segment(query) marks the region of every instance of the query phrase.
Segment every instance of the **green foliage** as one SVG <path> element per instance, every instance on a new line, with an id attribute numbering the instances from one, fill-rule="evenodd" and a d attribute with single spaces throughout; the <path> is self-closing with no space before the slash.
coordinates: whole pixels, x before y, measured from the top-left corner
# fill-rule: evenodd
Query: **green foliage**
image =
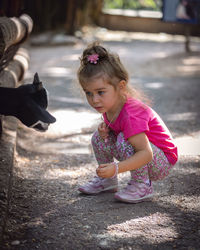
<path id="1" fill-rule="evenodd" d="M 139 10 L 143 9 L 150 10 L 160 10 L 162 4 L 162 0 L 104 0 L 104 7 L 107 9 L 130 9 Z"/>

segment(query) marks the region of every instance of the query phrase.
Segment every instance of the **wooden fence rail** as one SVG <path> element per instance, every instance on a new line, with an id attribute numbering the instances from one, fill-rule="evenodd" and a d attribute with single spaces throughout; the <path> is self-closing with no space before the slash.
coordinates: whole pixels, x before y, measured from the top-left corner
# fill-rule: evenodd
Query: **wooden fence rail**
<path id="1" fill-rule="evenodd" d="M 14 17 L 12 18 L 4 17 L 0 17 L 0 87 L 16 87 L 23 78 L 25 71 L 28 69 L 29 59 L 28 51 L 22 47 L 22 45 L 28 36 L 31 32 L 33 27 L 33 21 L 28 15 L 24 14 L 18 18 Z M 2 132 L 2 116 L 0 119 L 0 136 Z"/>

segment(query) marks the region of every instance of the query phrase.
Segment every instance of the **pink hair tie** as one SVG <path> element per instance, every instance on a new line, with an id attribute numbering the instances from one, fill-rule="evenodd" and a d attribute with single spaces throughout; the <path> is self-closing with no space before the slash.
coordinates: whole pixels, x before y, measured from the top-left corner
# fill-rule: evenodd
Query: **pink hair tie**
<path id="1" fill-rule="evenodd" d="M 99 59 L 99 55 L 97 54 L 91 54 L 93 55 L 89 55 L 87 58 L 88 61 L 93 64 L 97 64 L 97 62 Z"/>

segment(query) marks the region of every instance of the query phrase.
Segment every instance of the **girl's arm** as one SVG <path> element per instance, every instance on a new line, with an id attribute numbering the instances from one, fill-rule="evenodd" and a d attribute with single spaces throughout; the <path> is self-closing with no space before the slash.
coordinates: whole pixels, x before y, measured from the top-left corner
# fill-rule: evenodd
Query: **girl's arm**
<path id="1" fill-rule="evenodd" d="M 119 162 L 119 173 L 126 172 L 126 171 L 135 170 L 143 166 L 144 166 L 152 160 L 153 156 L 152 148 L 151 147 L 148 139 L 145 133 L 140 133 L 129 138 L 128 140 L 133 147 L 135 151 L 134 155 L 127 159 L 123 161 Z"/>
<path id="2" fill-rule="evenodd" d="M 123 161 L 119 162 L 118 166 L 119 166 L 118 172 L 120 173 L 132 170 L 135 170 L 145 165 L 151 161 L 153 157 L 153 153 L 148 139 L 145 133 L 140 133 L 129 138 L 128 140 L 131 144 L 133 147 L 135 151 L 134 155 L 127 159 Z M 115 172 L 115 165 L 111 163 L 107 163 L 109 164 L 101 164 L 97 170 L 97 173 L 99 177 L 105 178 L 109 178 L 113 176 Z"/>

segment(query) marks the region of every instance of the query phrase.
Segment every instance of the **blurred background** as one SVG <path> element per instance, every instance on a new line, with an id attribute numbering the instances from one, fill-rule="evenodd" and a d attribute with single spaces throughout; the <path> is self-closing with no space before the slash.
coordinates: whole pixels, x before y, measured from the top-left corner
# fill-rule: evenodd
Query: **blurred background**
<path id="1" fill-rule="evenodd" d="M 199 19 L 199 0 L 179 1 L 181 0 L 96 0 L 41 0 L 37 0 L 33 1 L 29 0 L 1 0 L 0 5 L 0 16 L 4 15 L 9 17 L 13 16 L 17 17 L 24 13 L 29 14 L 34 22 L 33 33 L 43 32 L 51 30 L 59 30 L 67 34 L 73 35 L 84 26 L 89 24 L 92 25 L 96 25 L 112 29 L 131 31 L 148 32 L 154 33 L 163 32 L 174 34 L 185 34 L 185 23 L 198 23 Z M 200 29 L 196 26 L 191 26 L 190 29 L 191 34 L 196 35 L 200 35 Z M 173 22 L 173 25 L 162 22 L 163 20 Z M 178 6 L 180 5 L 184 6 L 185 10 Z"/>

